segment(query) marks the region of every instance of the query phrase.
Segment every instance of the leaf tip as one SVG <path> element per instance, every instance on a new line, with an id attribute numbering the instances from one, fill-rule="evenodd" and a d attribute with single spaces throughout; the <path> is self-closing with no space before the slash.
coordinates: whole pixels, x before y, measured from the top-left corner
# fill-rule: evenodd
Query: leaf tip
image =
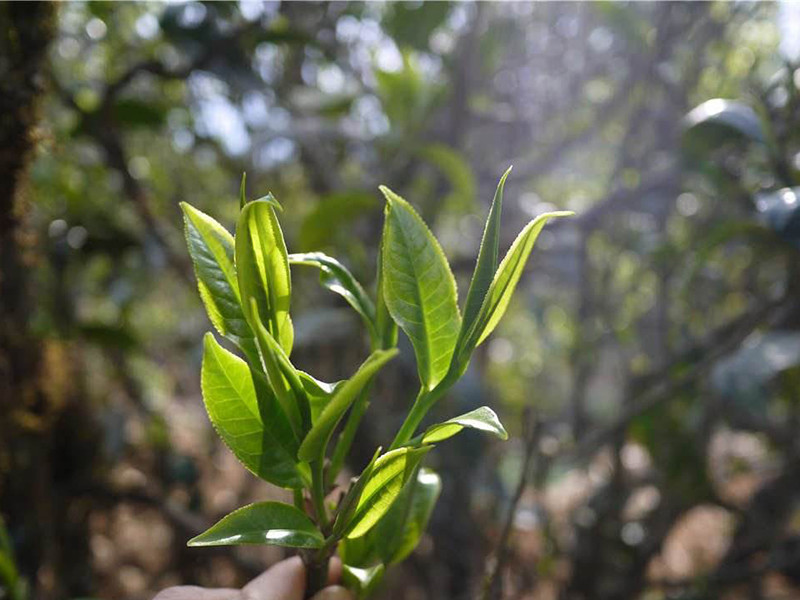
<path id="1" fill-rule="evenodd" d="M 380 185 L 379 189 L 386 199 L 388 204 L 390 205 L 394 202 L 401 200 L 400 196 L 384 185 Z"/>
<path id="2" fill-rule="evenodd" d="M 197 210 L 186 201 L 179 201 L 179 205 L 185 217 L 188 218 L 194 210 L 195 211 Z"/>
<path id="3" fill-rule="evenodd" d="M 283 207 L 274 196 L 271 192 L 270 192 L 254 201 L 257 202 L 261 201 L 265 202 L 275 208 L 280 212 L 283 212 Z"/>
<path id="4" fill-rule="evenodd" d="M 246 197 L 246 171 L 243 171 L 240 186 L 240 210 L 243 209 L 247 202 Z"/>

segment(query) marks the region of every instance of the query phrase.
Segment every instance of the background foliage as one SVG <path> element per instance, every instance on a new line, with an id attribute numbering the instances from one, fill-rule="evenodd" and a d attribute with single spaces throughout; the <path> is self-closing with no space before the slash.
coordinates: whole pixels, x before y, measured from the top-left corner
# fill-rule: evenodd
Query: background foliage
<path id="1" fill-rule="evenodd" d="M 15 370 L 15 378 L 36 380 L 41 396 L 5 399 L 0 460 L 0 509 L 9 534 L 0 538 L 0 565 L 14 564 L 37 598 L 96 597 L 146 598 L 169 584 L 238 585 L 280 556 L 277 549 L 187 549 L 184 542 L 234 507 L 281 494 L 252 478 L 217 440 L 204 414 L 197 377 L 206 322 L 182 239 L 179 201 L 188 201 L 232 227 L 238 211 L 238 185 L 244 170 L 250 198 L 272 192 L 284 206 L 282 222 L 292 252 L 333 251 L 368 285 L 384 213 L 376 186 L 384 183 L 414 203 L 442 240 L 463 295 L 496 181 L 509 164 L 502 250 L 530 217 L 553 208 L 577 211 L 579 217 L 551 224 L 541 236 L 517 298 L 459 386 L 436 408 L 436 419 L 491 404 L 509 428 L 513 441 L 502 445 L 466 433 L 433 457 L 444 484 L 426 543 L 388 577 L 381 598 L 469 598 L 486 588 L 490 598 L 791 598 L 800 572 L 800 470 L 796 431 L 799 418 L 798 203 L 790 188 L 799 183 L 798 88 L 800 74 L 791 61 L 793 7 L 768 3 L 305 3 L 271 2 L 148 4 L 89 2 L 60 5 L 45 67 L 37 152 L 23 193 L 33 266 L 23 274 L 30 293 L 25 331 L 40 345 L 40 368 Z M 293 268 L 296 362 L 332 381 L 351 371 L 367 354 L 356 319 L 336 295 L 319 296 L 313 269 Z M 415 367 L 410 344 L 401 339 L 402 354 L 381 378 L 350 468 L 358 471 L 394 432 L 412 399 Z M 716 97 L 738 103 L 701 104 Z"/>

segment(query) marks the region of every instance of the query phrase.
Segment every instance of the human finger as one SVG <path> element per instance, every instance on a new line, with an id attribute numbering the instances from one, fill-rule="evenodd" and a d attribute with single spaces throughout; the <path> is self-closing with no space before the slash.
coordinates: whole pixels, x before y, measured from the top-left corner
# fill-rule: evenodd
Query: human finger
<path id="1" fill-rule="evenodd" d="M 153 600 L 238 600 L 239 596 L 239 590 L 227 588 L 208 589 L 195 586 L 175 586 L 164 590 L 157 594 Z"/>
<path id="2" fill-rule="evenodd" d="M 241 597 L 245 600 L 303 600 L 305 589 L 305 570 L 301 558 L 296 556 L 278 563 L 248 583 L 242 590 Z"/>
<path id="3" fill-rule="evenodd" d="M 340 586 L 332 586 L 324 589 L 314 596 L 313 596 L 312 600 L 352 600 L 351 594 L 344 588 Z"/>

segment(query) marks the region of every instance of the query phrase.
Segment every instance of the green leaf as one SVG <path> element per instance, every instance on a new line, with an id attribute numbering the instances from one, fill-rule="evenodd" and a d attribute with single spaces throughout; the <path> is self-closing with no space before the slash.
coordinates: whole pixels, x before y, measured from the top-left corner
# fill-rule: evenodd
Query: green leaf
<path id="1" fill-rule="evenodd" d="M 435 472 L 429 469 L 418 469 L 417 475 L 408 481 L 390 509 L 367 534 L 359 538 L 346 538 L 339 546 L 340 555 L 345 563 L 354 567 L 369 567 L 377 562 L 386 565 L 402 561 L 415 549 L 427 526 L 441 491 L 441 480 Z"/>
<path id="2" fill-rule="evenodd" d="M 404 200 L 382 185 L 381 190 L 387 199 L 386 216 L 383 237 L 383 288 L 386 305 L 392 317 L 408 336 L 414 347 L 420 379 L 427 389 L 433 389 L 447 373 L 462 321 L 457 307 L 456 284 L 448 263 L 437 241 L 415 210 Z"/>
<path id="3" fill-rule="evenodd" d="M 378 347 L 382 349 L 388 349 L 396 346 L 398 330 L 397 325 L 391 316 L 386 305 L 383 282 L 384 278 L 383 271 L 383 240 L 381 240 L 378 257 L 377 266 L 377 289 L 375 317 Z"/>
<path id="4" fill-rule="evenodd" d="M 702 130 L 703 135 L 716 137 L 715 142 L 720 144 L 724 138 L 733 135 L 746 138 L 761 143 L 765 143 L 766 139 L 760 119 L 755 111 L 749 106 L 741 102 L 717 98 L 702 103 L 687 114 L 684 119 L 684 128 L 688 131 L 694 129 Z"/>
<path id="5" fill-rule="evenodd" d="M 506 310 L 538 236 L 549 219 L 573 215 L 571 211 L 562 211 L 541 214 L 533 220 L 522 230 L 501 262 L 487 291 L 479 312 L 473 323 L 463 337 L 453 361 L 458 373 L 463 373 L 467 366 L 472 352 L 496 327 Z"/>
<path id="6" fill-rule="evenodd" d="M 334 525 L 332 534 L 336 537 L 340 537 L 352 518 L 365 487 L 370 478 L 376 462 L 380 455 L 382 448 L 378 447 L 371 460 L 363 470 L 359 477 L 353 481 L 349 489 L 339 505 L 338 514 Z"/>
<path id="7" fill-rule="evenodd" d="M 344 382 L 340 381 L 332 383 L 328 383 L 318 380 L 309 374 L 300 370 L 296 370 L 307 395 L 310 406 L 312 423 L 316 423 L 321 413 L 328 404 L 336 391 Z"/>
<path id="8" fill-rule="evenodd" d="M 274 338 L 262 323 L 256 308 L 255 299 L 251 298 L 250 302 L 252 310 L 253 328 L 263 368 L 271 388 L 281 405 L 283 410 L 288 416 L 296 432 L 302 437 L 311 426 L 311 418 L 309 402 L 303 385 L 298 373 L 287 357 L 281 345 Z"/>
<path id="9" fill-rule="evenodd" d="M 401 495 L 384 517 L 375 527 L 370 534 L 375 540 L 377 550 L 383 563 L 388 565 L 402 561 L 415 549 L 427 526 L 441 491 L 441 479 L 434 471 L 427 469 L 420 469 L 416 477 L 407 483 Z"/>
<path id="10" fill-rule="evenodd" d="M 244 361 L 221 347 L 210 333 L 205 336 L 201 380 L 204 402 L 211 421 L 219 435 L 245 467 L 259 477 L 278 486 L 294 488 L 303 487 L 304 479 L 294 459 L 278 441 L 265 429 L 250 370 Z"/>
<path id="11" fill-rule="evenodd" d="M 196 547 L 204 546 L 243 545 L 249 544 L 270 545 L 299 548 L 320 548 L 324 543 L 324 538 L 307 516 L 292 505 L 275 502 L 260 502 L 243 507 L 226 516 L 206 531 L 190 540 L 188 546 Z"/>
<path id="12" fill-rule="evenodd" d="M 246 195 L 246 172 L 243 173 L 240 185 L 240 212 L 242 208 L 243 209 L 247 202 Z"/>
<path id="13" fill-rule="evenodd" d="M 385 566 L 381 564 L 368 568 L 360 568 L 351 566 L 344 564 L 342 568 L 342 582 L 355 596 L 359 600 L 367 598 L 373 594 L 382 581 L 385 571 Z"/>
<path id="14" fill-rule="evenodd" d="M 501 219 L 504 185 L 511 170 L 510 166 L 500 179 L 486 222 L 475 267 L 466 299 L 463 318 L 458 347 L 466 334 L 473 325 L 478 316 L 480 309 L 498 266 L 499 256 L 499 244 L 501 232 Z"/>
<path id="15" fill-rule="evenodd" d="M 258 316 L 273 338 L 280 342 L 287 355 L 291 352 L 293 334 L 289 311 L 291 292 L 291 279 L 285 242 L 271 202 L 263 199 L 247 203 L 241 211 L 237 225 L 235 244 L 236 267 L 243 312 L 251 327 L 255 328 L 254 312 L 249 299 L 255 298 Z"/>
<path id="16" fill-rule="evenodd" d="M 375 306 L 360 284 L 346 267 L 335 259 L 321 252 L 313 252 L 300 254 L 289 254 L 289 261 L 291 265 L 305 265 L 320 268 L 320 283 L 329 290 L 343 297 L 362 318 L 373 340 L 377 334 L 375 320 Z"/>
<path id="17" fill-rule="evenodd" d="M 439 442 L 447 439 L 457 434 L 465 428 L 473 429 L 490 433 L 503 440 L 508 440 L 508 435 L 496 414 L 491 408 L 484 406 L 430 427 L 421 437 L 421 443 L 428 444 Z"/>
<path id="18" fill-rule="evenodd" d="M 415 473 L 418 466 L 431 447 L 425 446 L 418 448 L 400 448 L 389 452 L 380 457 L 375 463 L 369 478 L 362 492 L 352 519 L 348 525 L 346 534 L 348 538 L 357 538 L 367 533 L 391 507 L 406 483 Z"/>
<path id="19" fill-rule="evenodd" d="M 337 390 L 301 444 L 298 454 L 301 459 L 309 461 L 319 459 L 323 454 L 332 433 L 341 418 L 363 389 L 382 366 L 397 354 L 397 349 L 390 350 L 379 350 L 372 353 L 352 377 L 343 383 Z"/>
<path id="20" fill-rule="evenodd" d="M 234 261 L 234 238 L 224 227 L 211 217 L 188 204 L 184 202 L 180 204 L 184 214 L 186 240 L 197 278 L 199 291 L 211 321 L 217 331 L 245 351 L 255 353 L 253 335 L 248 325 L 241 307 L 238 283 Z"/>

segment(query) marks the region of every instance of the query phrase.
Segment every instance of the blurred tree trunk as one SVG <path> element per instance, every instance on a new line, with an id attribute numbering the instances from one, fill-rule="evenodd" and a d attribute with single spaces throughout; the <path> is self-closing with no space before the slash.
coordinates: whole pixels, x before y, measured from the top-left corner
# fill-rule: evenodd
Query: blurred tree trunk
<path id="1" fill-rule="evenodd" d="M 86 593 L 88 585 L 87 534 L 85 526 L 88 508 L 73 501 L 69 489 L 84 482 L 82 474 L 90 471 L 95 444 L 94 431 L 80 406 L 74 356 L 69 346 L 62 341 L 41 338 L 32 329 L 32 309 L 40 302 L 32 288 L 32 275 L 39 264 L 36 240 L 26 222 L 29 202 L 26 196 L 27 167 L 33 155 L 48 45 L 54 38 L 56 12 L 53 3 L 0 3 L 0 511 L 7 520 L 22 575 L 29 577 L 36 598 L 54 598 Z M 64 567 L 68 564 L 77 565 L 69 572 Z"/>

